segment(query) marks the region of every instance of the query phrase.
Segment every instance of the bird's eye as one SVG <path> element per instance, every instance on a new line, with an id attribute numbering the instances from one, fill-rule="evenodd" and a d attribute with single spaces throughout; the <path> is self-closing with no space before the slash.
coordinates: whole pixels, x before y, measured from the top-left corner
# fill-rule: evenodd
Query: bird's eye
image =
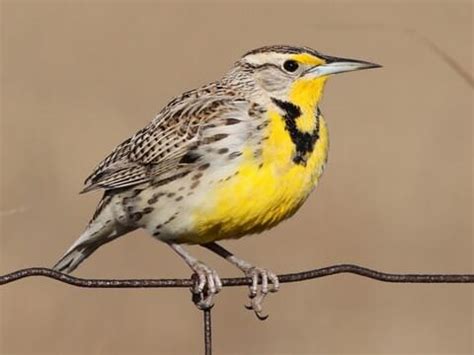
<path id="1" fill-rule="evenodd" d="M 298 69 L 299 65 L 295 60 L 287 60 L 283 63 L 283 67 L 286 71 L 290 72 L 294 72 Z"/>

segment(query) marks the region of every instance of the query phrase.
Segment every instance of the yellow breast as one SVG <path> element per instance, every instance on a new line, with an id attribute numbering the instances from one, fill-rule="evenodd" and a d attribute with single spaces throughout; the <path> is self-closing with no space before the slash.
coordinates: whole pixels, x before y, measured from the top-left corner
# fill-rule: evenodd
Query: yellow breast
<path id="1" fill-rule="evenodd" d="M 238 174 L 227 181 L 217 184 L 208 197 L 212 207 L 198 210 L 194 213 L 195 229 L 195 235 L 189 237 L 189 241 L 196 243 L 201 243 L 230 238 L 238 238 L 246 234 L 255 233 L 271 227 L 296 212 L 316 185 L 322 173 L 327 158 L 329 141 L 327 128 L 324 119 L 320 117 L 319 137 L 316 142 L 313 150 L 308 154 L 305 164 L 296 164 L 293 160 L 295 152 L 295 146 L 285 126 L 284 118 L 276 111 L 268 113 L 269 123 L 266 134 L 268 138 L 262 144 L 262 159 L 255 159 L 253 146 L 244 149 L 242 162 L 238 169 Z M 314 112 L 307 113 L 313 115 L 310 119 L 314 121 Z"/>

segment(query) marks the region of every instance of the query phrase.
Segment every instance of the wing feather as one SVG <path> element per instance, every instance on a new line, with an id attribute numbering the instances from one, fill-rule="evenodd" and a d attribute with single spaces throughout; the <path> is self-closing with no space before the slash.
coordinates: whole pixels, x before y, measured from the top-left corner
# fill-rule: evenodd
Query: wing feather
<path id="1" fill-rule="evenodd" d="M 201 137 L 201 126 L 234 112 L 238 115 L 240 111 L 247 108 L 246 101 L 231 95 L 199 95 L 189 91 L 179 98 L 172 101 L 160 112 L 152 122 L 121 144 L 95 168 L 93 172 L 85 181 L 85 189 L 81 192 L 86 192 L 100 188 L 113 189 L 131 186 L 146 182 L 170 172 L 180 165 L 180 161 L 189 151 L 193 147 L 199 145 Z"/>

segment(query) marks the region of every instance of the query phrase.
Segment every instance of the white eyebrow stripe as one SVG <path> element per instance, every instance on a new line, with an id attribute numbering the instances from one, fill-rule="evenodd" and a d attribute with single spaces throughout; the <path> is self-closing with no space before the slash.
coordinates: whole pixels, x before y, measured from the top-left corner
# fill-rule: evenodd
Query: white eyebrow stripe
<path id="1" fill-rule="evenodd" d="M 260 53 L 247 55 L 247 56 L 243 58 L 251 65 L 256 66 L 258 66 L 269 63 L 277 66 L 281 66 L 281 65 L 284 61 L 290 57 L 290 55 L 282 53 L 279 53 L 271 52 L 269 53 Z"/>

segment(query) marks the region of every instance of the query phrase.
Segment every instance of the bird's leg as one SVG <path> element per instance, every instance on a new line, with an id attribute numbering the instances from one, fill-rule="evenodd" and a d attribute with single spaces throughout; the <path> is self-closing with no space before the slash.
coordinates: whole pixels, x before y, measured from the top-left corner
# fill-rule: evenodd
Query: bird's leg
<path id="1" fill-rule="evenodd" d="M 201 245 L 214 252 L 242 270 L 246 276 L 252 279 L 252 283 L 249 288 L 250 305 L 245 307 L 250 310 L 253 310 L 260 320 L 265 320 L 269 315 L 262 315 L 262 304 L 265 297 L 269 292 L 277 292 L 279 288 L 279 281 L 277 275 L 266 269 L 254 266 L 243 260 L 238 258 L 234 255 L 216 243 L 206 243 L 208 244 Z M 261 288 L 257 287 L 261 281 Z M 269 280 L 271 284 L 269 287 Z"/>
<path id="2" fill-rule="evenodd" d="M 195 281 L 195 285 L 190 289 L 193 294 L 193 301 L 199 309 L 203 310 L 211 308 L 213 305 L 213 296 L 222 290 L 222 284 L 217 272 L 195 258 L 186 251 L 183 247 L 178 244 L 169 242 L 168 244 L 177 254 L 183 258 L 183 259 L 194 272 L 193 278 Z"/>

